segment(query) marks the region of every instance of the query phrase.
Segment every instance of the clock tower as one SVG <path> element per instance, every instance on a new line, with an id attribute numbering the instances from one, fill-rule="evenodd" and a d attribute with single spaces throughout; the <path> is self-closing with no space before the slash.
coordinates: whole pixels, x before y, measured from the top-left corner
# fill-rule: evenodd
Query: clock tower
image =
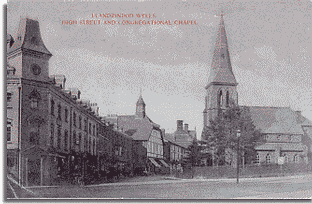
<path id="1" fill-rule="evenodd" d="M 24 18 L 20 20 L 19 26 L 16 33 L 12 35 L 9 43 L 7 43 L 7 63 L 12 66 L 16 69 L 15 77 L 41 82 L 49 82 L 49 66 L 48 62 L 52 55 L 45 46 L 42 39 L 39 26 L 39 22 L 35 20 L 28 18 Z"/>

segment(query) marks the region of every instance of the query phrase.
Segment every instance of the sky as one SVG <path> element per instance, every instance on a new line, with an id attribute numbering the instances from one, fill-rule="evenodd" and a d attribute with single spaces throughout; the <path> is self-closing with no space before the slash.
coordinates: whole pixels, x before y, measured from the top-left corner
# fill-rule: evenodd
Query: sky
<path id="1" fill-rule="evenodd" d="M 20 17 L 28 17 L 39 20 L 42 38 L 47 48 L 53 55 L 49 62 L 49 74 L 64 74 L 66 78 L 66 88 L 76 87 L 81 90 L 83 99 L 88 99 L 98 104 L 102 116 L 109 114 L 134 114 L 136 102 L 139 97 L 141 88 L 148 117 L 168 132 L 175 132 L 177 119 L 189 124 L 189 129 L 196 129 L 198 138 L 200 138 L 203 125 L 203 116 L 205 93 L 205 87 L 208 81 L 217 31 L 220 20 L 220 13 L 223 12 L 233 70 L 238 84 L 237 88 L 239 105 L 286 107 L 302 111 L 302 115 L 312 120 L 312 34 L 311 17 L 312 1 L 228 1 L 152 1 L 99 1 L 90 0 L 36 1 L 9 1 L 7 9 L 7 32 L 12 33 L 17 28 Z M 100 25 L 79 25 L 84 20 L 100 20 Z M 67 20 L 77 21 L 77 24 L 69 25 L 61 24 Z M 178 25 L 174 23 L 185 20 L 191 22 L 187 25 Z M 128 24 L 145 19 L 145 25 Z M 121 17 L 111 16 L 114 14 L 134 14 Z M 148 18 L 142 18 L 141 14 L 147 14 Z M 168 24 L 157 24 L 160 20 Z M 107 24 L 114 21 L 115 25 Z"/>

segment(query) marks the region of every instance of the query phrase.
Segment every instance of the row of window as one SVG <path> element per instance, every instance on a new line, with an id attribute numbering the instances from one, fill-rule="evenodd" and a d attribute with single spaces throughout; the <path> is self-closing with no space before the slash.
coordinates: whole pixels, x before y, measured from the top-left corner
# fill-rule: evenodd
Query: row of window
<path id="1" fill-rule="evenodd" d="M 273 139 L 279 140 L 277 141 L 285 140 L 285 139 L 289 141 L 292 141 L 294 138 L 294 136 L 290 135 L 284 136 L 286 135 L 269 136 L 271 135 L 265 135 L 262 137 L 266 140 Z"/>
<path id="2" fill-rule="evenodd" d="M 73 126 L 76 127 L 77 127 L 82 130 L 82 120 L 84 123 L 84 128 L 83 128 L 85 132 L 87 132 L 89 128 L 89 134 L 96 135 L 96 126 L 89 123 L 89 127 L 88 129 L 87 119 L 83 119 L 81 116 L 77 117 L 77 115 L 74 111 L 73 116 Z M 57 118 L 58 120 L 62 120 L 62 109 L 61 104 L 58 104 L 57 109 Z M 53 99 L 51 101 L 51 113 L 54 117 L 55 115 L 55 103 Z M 64 120 L 65 122 L 69 122 L 68 121 L 69 112 L 67 108 L 64 109 L 64 110 L 64 115 L 65 115 Z M 78 118 L 78 122 L 77 124 L 77 120 Z"/>
<path id="3" fill-rule="evenodd" d="M 265 158 L 266 163 L 272 163 L 272 159 L 270 154 L 267 154 Z M 300 162 L 300 156 L 296 154 L 295 156 L 294 154 L 293 161 L 293 162 L 298 163 Z M 287 155 L 285 153 L 284 155 L 284 163 L 289 163 L 289 159 Z M 259 165 L 260 161 L 260 156 L 258 153 L 256 156 L 256 163 L 258 163 Z"/>
<path id="4" fill-rule="evenodd" d="M 70 143 L 70 138 L 68 130 L 64 130 L 64 149 L 67 150 L 70 148 L 74 148 L 76 144 L 77 145 L 81 145 L 80 146 L 81 149 L 84 143 L 84 139 L 81 132 L 77 134 L 76 131 L 73 131 L 72 143 Z M 86 149 L 85 150 L 91 153 L 95 154 L 96 147 L 96 143 L 95 140 L 90 137 L 87 139 L 85 145 Z M 61 126 L 58 125 L 57 130 L 57 148 L 61 149 L 61 141 L 62 135 Z M 51 125 L 50 144 L 53 146 L 54 142 L 55 132 L 54 134 L 55 128 L 55 127 L 53 123 Z M 68 149 L 68 145 L 70 145 L 70 146 Z"/>

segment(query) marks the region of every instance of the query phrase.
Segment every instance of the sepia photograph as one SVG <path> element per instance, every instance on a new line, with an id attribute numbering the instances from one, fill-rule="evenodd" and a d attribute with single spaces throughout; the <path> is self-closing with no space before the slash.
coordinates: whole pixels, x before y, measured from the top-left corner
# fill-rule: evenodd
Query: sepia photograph
<path id="1" fill-rule="evenodd" d="M 279 201 L 288 200 L 311 201 L 312 193 L 312 0 L 271 0 L 261 1 L 227 0 L 203 1 L 191 0 L 10 0 L 3 3 L 3 38 L 6 43 L 3 47 L 4 87 L 4 119 L 6 123 L 4 143 L 3 199 L 7 202 L 26 202 L 38 200 L 45 202 L 91 200 L 106 200 L 148 199 L 152 202 L 189 202 L 200 200 L 204 202 L 266 200 Z"/>

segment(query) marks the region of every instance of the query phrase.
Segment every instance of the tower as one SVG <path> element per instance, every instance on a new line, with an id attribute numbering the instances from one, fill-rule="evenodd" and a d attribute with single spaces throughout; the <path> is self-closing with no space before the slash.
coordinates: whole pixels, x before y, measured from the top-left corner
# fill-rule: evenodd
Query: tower
<path id="1" fill-rule="evenodd" d="M 146 105 L 143 99 L 141 93 L 140 96 L 136 104 L 136 116 L 141 117 L 139 118 L 144 118 L 146 115 L 145 107 Z"/>
<path id="2" fill-rule="evenodd" d="M 229 50 L 225 28 L 223 16 L 222 14 L 216 39 L 215 48 L 213 53 L 213 57 L 207 86 L 205 87 L 206 91 L 205 104 L 205 108 L 203 112 L 204 118 L 204 128 L 209 124 L 209 120 L 213 119 L 225 109 L 235 102 L 237 105 L 238 99 L 236 88 L 238 84 L 233 73 L 230 58 Z"/>

